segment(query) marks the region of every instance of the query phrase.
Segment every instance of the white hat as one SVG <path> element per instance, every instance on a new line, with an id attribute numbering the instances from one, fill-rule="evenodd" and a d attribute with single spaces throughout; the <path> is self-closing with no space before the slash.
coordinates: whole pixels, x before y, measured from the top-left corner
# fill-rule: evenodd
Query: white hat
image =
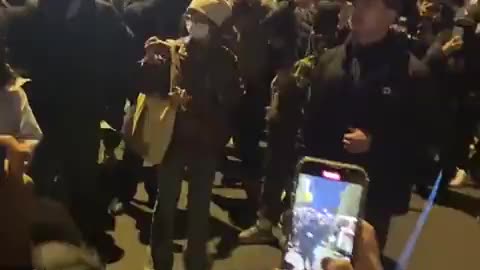
<path id="1" fill-rule="evenodd" d="M 225 0 L 193 0 L 188 8 L 188 9 L 192 9 L 197 11 L 203 14 L 213 21 L 217 26 L 221 26 L 225 21 L 227 19 L 232 15 L 232 8 L 230 4 Z"/>

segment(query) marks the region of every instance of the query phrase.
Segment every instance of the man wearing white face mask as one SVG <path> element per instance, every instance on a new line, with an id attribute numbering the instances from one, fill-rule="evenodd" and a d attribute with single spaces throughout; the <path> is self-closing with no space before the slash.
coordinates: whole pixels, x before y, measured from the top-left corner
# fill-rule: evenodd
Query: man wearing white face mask
<path id="1" fill-rule="evenodd" d="M 175 124 L 168 149 L 158 168 L 158 180 L 159 190 L 152 225 L 151 248 L 154 270 L 170 270 L 173 266 L 173 248 L 174 220 L 177 200 L 186 166 L 191 176 L 189 180 L 189 191 L 188 228 L 187 232 L 188 244 L 185 256 L 185 269 L 190 270 L 206 270 L 211 266 L 206 253 L 206 245 L 209 235 L 209 211 L 211 191 L 218 159 L 230 135 L 229 126 L 231 113 L 237 105 L 242 92 L 236 70 L 236 58 L 229 50 L 221 45 L 220 28 L 226 19 L 231 16 L 231 7 L 225 0 L 194 0 L 187 10 L 185 18 L 189 35 L 176 41 L 162 41 L 157 38 L 150 38 L 146 44 L 146 54 L 144 65 L 170 65 L 170 93 L 164 89 L 153 90 L 161 99 L 169 100 L 170 106 L 176 110 Z"/>

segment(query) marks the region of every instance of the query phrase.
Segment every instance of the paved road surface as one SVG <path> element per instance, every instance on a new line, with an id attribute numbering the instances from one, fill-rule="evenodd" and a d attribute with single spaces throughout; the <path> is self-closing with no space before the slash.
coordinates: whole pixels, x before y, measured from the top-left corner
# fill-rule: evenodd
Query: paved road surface
<path id="1" fill-rule="evenodd" d="M 435 206 L 416 247 L 416 248 L 408 270 L 476 270 L 480 269 L 477 259 L 480 258 L 480 226 L 473 214 L 477 211 L 480 215 L 480 191 L 472 188 L 467 188 L 455 193 L 455 208 Z M 112 233 L 118 246 L 125 250 L 125 256 L 119 261 L 109 266 L 107 270 L 142 270 L 146 260 L 146 247 L 142 242 L 146 243 L 148 222 L 150 218 L 148 210 L 140 204 L 134 203 L 127 213 L 116 218 L 116 229 Z M 270 270 L 275 267 L 280 259 L 280 253 L 278 249 L 268 246 L 241 246 L 235 248 L 229 257 L 225 259 L 220 259 L 215 262 L 214 270 Z M 393 223 L 386 250 L 386 255 L 393 259 L 398 258 L 417 220 L 424 202 L 420 197 L 414 196 L 410 212 L 405 216 L 396 218 Z M 230 225 L 227 212 L 212 202 L 211 207 L 213 232 L 211 244 L 212 250 L 220 240 L 220 235 L 232 235 L 238 229 Z M 175 256 L 175 270 L 183 270 L 180 250 L 185 243 L 183 233 L 185 225 L 184 211 L 179 211 L 178 222 L 178 252 Z M 213 193 L 228 198 L 244 198 L 244 194 L 240 189 L 216 188 Z M 186 205 L 186 193 L 189 185 L 184 184 L 181 198 L 179 204 L 179 209 L 183 209 Z M 137 196 L 138 201 L 144 200 L 146 196 L 143 187 L 139 185 Z"/>

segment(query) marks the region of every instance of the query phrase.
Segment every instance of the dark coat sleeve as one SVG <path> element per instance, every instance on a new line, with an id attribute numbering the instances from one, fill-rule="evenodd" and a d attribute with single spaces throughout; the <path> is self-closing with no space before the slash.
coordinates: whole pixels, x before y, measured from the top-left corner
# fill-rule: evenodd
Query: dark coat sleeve
<path id="1" fill-rule="evenodd" d="M 182 16 L 189 4 L 189 1 L 185 0 L 146 0 L 142 1 L 135 1 L 125 6 L 124 17 L 128 25 L 130 26 L 140 42 L 144 42 L 147 37 L 154 36 L 159 36 L 162 38 L 178 38 L 183 30 L 180 25 L 181 25 Z"/>
<path id="2" fill-rule="evenodd" d="M 225 108 L 229 111 L 238 106 L 242 95 L 244 90 L 241 86 L 241 82 L 240 75 L 238 68 L 238 60 L 234 53 L 228 49 L 224 47 L 224 55 L 225 67 L 223 76 L 226 88 L 221 90 L 218 94 L 219 103 Z"/>
<path id="3" fill-rule="evenodd" d="M 33 32 L 33 22 L 34 14 L 36 10 L 36 6 L 30 5 L 24 5 L 26 6 L 8 8 L 2 11 L 4 17 L 2 21 L 3 34 L 5 38 L 5 45 L 8 51 L 9 62 L 21 73 L 29 73 L 31 66 L 31 60 L 33 59 L 31 47 L 32 42 L 31 39 Z"/>
<path id="4" fill-rule="evenodd" d="M 427 50 L 425 54 L 422 59 L 422 61 L 427 67 L 431 72 L 433 76 L 444 76 L 447 71 L 448 73 L 447 66 L 448 57 L 443 53 L 442 46 L 452 37 L 451 30 L 447 29 L 439 33 L 434 41 Z"/>
<path id="5" fill-rule="evenodd" d="M 111 100 L 115 100 L 124 105 L 125 98 L 129 98 L 136 96 L 138 89 L 139 72 L 137 63 L 140 58 L 140 54 L 135 51 L 135 47 L 133 34 L 120 15 L 111 5 L 102 4 L 98 6 L 100 33 L 104 33 L 105 36 L 101 37 L 102 41 L 101 45 L 106 47 L 103 51 L 105 59 L 105 67 L 108 71 L 107 76 L 103 79 L 108 80 L 105 84 L 108 89 L 105 89 L 107 101 Z"/>
<path id="6" fill-rule="evenodd" d="M 286 1 L 281 1 L 275 8 L 271 9 L 262 22 L 263 25 L 267 28 L 269 37 L 271 41 L 272 49 L 278 53 L 273 57 L 275 68 L 287 69 L 291 67 L 297 59 L 296 51 L 297 47 L 297 41 L 298 31 L 296 18 L 294 12 L 294 5 Z"/>
<path id="7" fill-rule="evenodd" d="M 413 92 L 411 93 L 412 97 L 412 115 L 410 128 L 404 132 L 412 133 L 406 137 L 412 139 L 412 145 L 417 148 L 412 152 L 418 155 L 419 158 L 423 158 L 427 155 L 429 150 L 433 148 L 438 149 L 440 143 L 441 127 L 442 118 L 440 117 L 441 109 L 441 94 L 438 85 L 429 68 L 418 59 L 412 55 L 409 65 L 409 73 Z"/>
<path id="8" fill-rule="evenodd" d="M 193 97 L 190 106 L 205 119 L 217 117 L 221 115 L 229 114 L 236 110 L 243 92 L 243 89 L 240 84 L 240 79 L 238 70 L 236 57 L 230 50 L 225 47 L 220 47 L 218 53 L 211 56 L 210 61 L 215 73 L 214 80 L 214 91 L 215 89 L 214 97 L 206 96 L 197 99 Z M 213 98 L 213 100 L 205 100 L 206 97 L 208 99 Z"/>
<path id="9" fill-rule="evenodd" d="M 297 83 L 295 76 L 291 71 L 284 73 L 280 73 L 272 84 L 272 89 L 273 95 L 271 107 L 268 114 L 269 131 L 272 138 L 279 142 L 278 146 L 295 145 L 295 139 L 299 129 L 304 125 L 304 111 L 314 101 L 310 100 L 309 91 L 308 87 L 300 87 Z M 316 85 L 312 89 L 312 91 L 322 91 L 324 68 L 332 62 L 339 54 L 338 47 L 327 51 L 319 58 L 309 75 L 311 83 Z"/>

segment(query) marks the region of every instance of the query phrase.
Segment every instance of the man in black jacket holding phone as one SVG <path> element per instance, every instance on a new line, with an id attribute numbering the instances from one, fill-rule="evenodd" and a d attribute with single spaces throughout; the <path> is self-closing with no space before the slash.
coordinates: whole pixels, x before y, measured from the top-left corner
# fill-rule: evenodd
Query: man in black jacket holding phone
<path id="1" fill-rule="evenodd" d="M 429 71 L 422 63 L 409 52 L 408 46 L 399 35 L 389 30 L 402 8 L 402 0 L 356 0 L 352 21 L 352 36 L 345 44 L 325 52 L 319 59 L 312 76 L 310 93 L 288 80 L 280 84 L 277 105 L 270 120 L 270 158 L 264 190 L 263 205 L 257 225 L 242 233 L 239 239 L 246 243 L 271 240 L 271 229 L 281 213 L 281 191 L 288 187 L 295 163 L 295 143 L 297 131 L 302 125 L 307 155 L 362 165 L 367 169 L 371 180 L 369 188 L 366 218 L 376 228 L 381 248 L 385 247 L 391 216 L 404 213 L 408 210 L 412 185 L 416 182 L 417 173 L 428 158 L 427 150 L 430 139 L 430 113 L 436 103 L 436 98 L 429 92 L 432 88 Z"/>

